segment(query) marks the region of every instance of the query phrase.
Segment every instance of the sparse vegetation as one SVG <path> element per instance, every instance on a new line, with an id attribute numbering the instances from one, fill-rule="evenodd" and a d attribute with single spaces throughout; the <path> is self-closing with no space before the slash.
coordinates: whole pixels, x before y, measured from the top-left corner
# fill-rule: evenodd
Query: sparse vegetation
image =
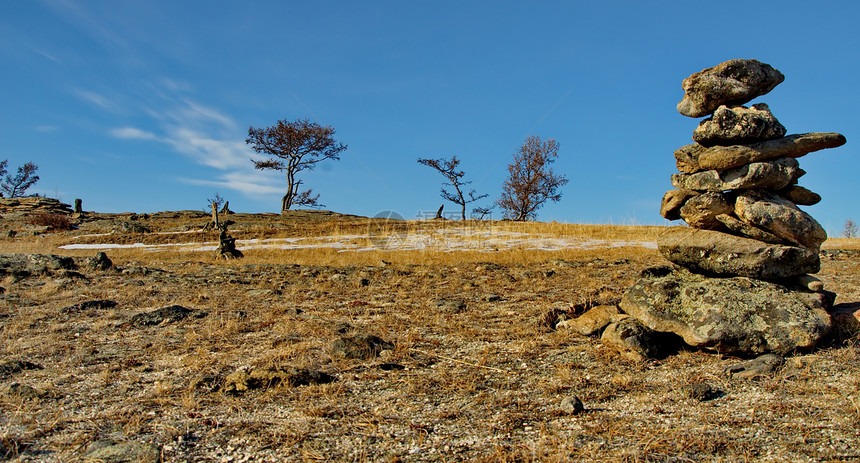
<path id="1" fill-rule="evenodd" d="M 18 167 L 16 175 L 12 176 L 7 173 L 8 160 L 5 160 L 0 163 L 0 196 L 6 196 L 12 198 L 23 196 L 28 189 L 39 180 L 39 176 L 34 174 L 38 169 L 37 165 L 31 162 L 26 163 L 22 166 Z"/>
<path id="2" fill-rule="evenodd" d="M 454 191 L 450 191 L 443 186 L 441 189 L 440 194 L 443 199 L 453 202 L 461 207 L 461 220 L 466 221 L 466 205 L 489 196 L 488 194 L 477 195 L 476 190 L 472 189 L 466 194 L 463 187 L 472 183 L 463 180 L 465 173 L 461 170 L 457 170 L 460 161 L 454 156 L 450 159 L 441 158 L 437 159 L 419 158 L 418 163 L 432 168 L 436 170 L 449 181 L 442 184 L 452 187 Z"/>
<path id="3" fill-rule="evenodd" d="M 59 213 L 34 213 L 30 218 L 30 223 L 34 225 L 47 227 L 51 230 L 72 230 L 75 228 L 68 215 Z"/>
<path id="4" fill-rule="evenodd" d="M 505 218 L 518 221 L 531 220 L 536 218 L 537 211 L 548 201 L 558 202 L 561 198 L 560 188 L 569 182 L 565 175 L 558 175 L 551 169 L 551 165 L 558 156 L 559 145 L 553 138 L 543 142 L 539 136 L 529 136 L 526 141 L 514 155 L 514 160 L 508 167 L 509 177 L 504 183 L 501 197 L 497 200 L 497 204 L 503 209 Z"/>
<path id="5" fill-rule="evenodd" d="M 858 227 L 852 219 L 847 219 L 844 225 L 843 232 L 843 238 L 857 238 L 858 234 Z"/>
<path id="6" fill-rule="evenodd" d="M 300 191 L 302 181 L 297 177 L 301 172 L 311 170 L 322 161 L 339 159 L 339 154 L 348 147 L 334 140 L 335 129 L 330 126 L 324 127 L 306 120 L 287 121 L 281 120 L 271 127 L 258 128 L 250 127 L 246 141 L 254 151 L 269 158 L 262 160 L 252 160 L 256 169 L 284 171 L 287 177 L 287 191 L 282 199 L 281 212 L 289 211 L 293 206 L 324 207 L 319 201 L 319 195 L 313 195 L 311 189 Z"/>
<path id="7" fill-rule="evenodd" d="M 556 250 L 511 249 L 451 252 L 443 248 L 403 251 L 340 252 L 336 249 L 254 249 L 247 240 L 360 235 L 373 219 L 310 211 L 290 211 L 286 214 L 238 214 L 232 231 L 247 257 L 240 261 L 216 261 L 211 253 L 184 250 L 108 249 L 114 268 L 109 271 L 91 270 L 84 264 L 96 251 L 57 249 L 66 243 L 211 243 L 213 233 L 197 231 L 212 218 L 205 212 L 156 213 L 139 219 L 152 233 L 107 233 L 128 216 L 96 213 L 77 230 L 32 237 L 0 238 L 4 252 L 73 255 L 84 278 L 60 270 L 46 275 L 6 275 L 0 299 L 0 454 L 15 461 L 77 461 L 91 444 L 106 440 L 155 444 L 166 461 L 759 461 L 842 461 L 854 455 L 860 421 L 860 339 L 827 342 L 816 351 L 794 354 L 776 374 L 747 380 L 726 377 L 725 368 L 739 361 L 713 352 L 687 350 L 663 360 L 629 361 L 601 344 L 599 337 L 583 337 L 539 323 L 551 311 L 568 312 L 584 304 L 614 304 L 643 269 L 666 262 L 652 248 L 626 247 Z M 391 233 L 427 233 L 440 238 L 470 226 L 475 242 L 505 233 L 650 242 L 664 228 L 524 222 L 387 221 Z M 228 376 L 245 368 L 281 372 L 317 371 L 335 377 L 332 383 L 303 385 L 273 384 L 229 395 L 223 391 Z M 843 303 L 860 301 L 860 250 L 825 257 L 819 276 Z M 368 360 L 345 358 L 332 352 L 336 339 L 368 333 L 394 345 Z M 165 307 L 180 314 L 192 309 L 186 316 L 132 323 Z M 688 392 L 706 384 L 720 393 L 702 400 Z M 574 396 L 582 400 L 583 412 L 563 405 Z"/>

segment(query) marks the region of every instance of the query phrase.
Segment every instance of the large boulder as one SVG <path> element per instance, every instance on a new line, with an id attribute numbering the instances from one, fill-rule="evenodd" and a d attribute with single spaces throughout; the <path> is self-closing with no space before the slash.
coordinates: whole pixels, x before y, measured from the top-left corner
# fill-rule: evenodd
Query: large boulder
<path id="1" fill-rule="evenodd" d="M 777 279 L 818 272 L 820 268 L 819 252 L 803 247 L 768 244 L 757 240 L 732 235 L 717 231 L 696 229 L 687 227 L 673 227 L 668 229 L 659 236 L 657 242 L 659 250 L 664 257 L 672 262 L 694 271 L 723 276 L 741 276 L 764 279 Z"/>
<path id="2" fill-rule="evenodd" d="M 720 191 L 757 188 L 761 189 L 780 190 L 792 184 L 801 176 L 805 174 L 796 159 L 790 158 L 781 158 L 773 161 L 757 162 L 739 167 L 722 171 L 710 170 L 693 173 L 679 173 L 671 175 L 671 183 L 675 188 L 701 191 Z"/>
<path id="3" fill-rule="evenodd" d="M 812 152 L 840 146 L 846 143 L 846 138 L 838 133 L 807 133 L 805 134 L 796 134 L 781 138 L 748 144 L 736 144 L 728 146 L 716 146 L 706 147 L 698 143 L 686 145 L 675 151 L 676 165 L 679 171 L 687 173 L 693 173 L 704 170 L 724 170 L 742 166 L 754 162 L 766 161 L 783 157 L 798 158 Z"/>
<path id="4" fill-rule="evenodd" d="M 742 106 L 729 107 L 724 105 L 718 107 L 711 117 L 702 121 L 693 133 L 692 139 L 705 146 L 720 145 L 731 145 L 769 140 L 784 137 L 786 133 L 785 127 L 775 118 L 766 104 L 760 103 L 749 108 Z"/>
<path id="5" fill-rule="evenodd" d="M 792 243 L 810 248 L 817 251 L 822 243 L 827 239 L 826 231 L 814 218 L 789 201 L 776 194 L 759 190 L 748 190 L 738 194 L 734 208 L 737 217 L 747 223 L 763 229 Z"/>
<path id="6" fill-rule="evenodd" d="M 817 293 L 793 290 L 778 284 L 744 277 L 711 278 L 678 269 L 667 274 L 652 274 L 639 280 L 625 292 L 621 304 L 623 310 L 652 330 L 678 334 L 688 345 L 715 349 L 722 353 L 753 355 L 773 352 L 782 355 L 795 351 L 813 347 L 831 328 L 831 321 L 827 311 L 831 306 L 835 295 L 825 292 Z"/>
<path id="7" fill-rule="evenodd" d="M 691 117 L 700 117 L 710 114 L 721 105 L 742 104 L 767 93 L 784 80 L 784 75 L 769 65 L 755 60 L 733 59 L 694 74 L 683 80 L 682 86 L 685 93 L 684 98 L 678 103 L 677 108 L 681 114 Z"/>

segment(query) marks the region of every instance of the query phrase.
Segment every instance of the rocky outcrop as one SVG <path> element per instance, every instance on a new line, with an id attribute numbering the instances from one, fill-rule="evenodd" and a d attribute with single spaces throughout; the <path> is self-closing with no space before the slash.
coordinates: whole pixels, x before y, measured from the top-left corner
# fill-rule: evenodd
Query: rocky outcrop
<path id="1" fill-rule="evenodd" d="M 6 198 L 0 197 L 0 213 L 18 213 L 22 214 L 41 213 L 49 213 L 53 214 L 58 213 L 67 214 L 71 214 L 73 211 L 70 205 L 63 203 L 57 199 L 41 197 L 24 197 Z"/>
<path id="2" fill-rule="evenodd" d="M 827 309 L 833 304 L 833 293 L 795 291 L 779 284 L 744 277 L 712 278 L 677 269 L 666 276 L 643 278 L 626 291 L 621 303 L 621 308 L 653 331 L 677 333 L 690 346 L 713 348 L 722 353 L 741 354 L 761 354 L 770 352 L 785 354 L 795 350 L 812 348 L 829 330 L 832 324 Z"/>
<path id="3" fill-rule="evenodd" d="M 702 121 L 693 133 L 693 140 L 704 146 L 742 143 L 761 140 L 767 140 L 784 137 L 786 133 L 785 127 L 775 118 L 766 104 L 760 103 L 749 108 L 742 106 L 729 107 L 724 105 L 717 108 L 711 117 Z"/>
<path id="4" fill-rule="evenodd" d="M 690 117 L 701 117 L 709 114 L 722 105 L 737 104 L 743 104 L 758 96 L 766 94 L 784 80 L 784 75 L 769 65 L 752 59 L 733 59 L 694 74 L 685 79 L 682 84 L 685 94 L 683 100 L 677 104 L 677 108 L 680 113 Z"/>

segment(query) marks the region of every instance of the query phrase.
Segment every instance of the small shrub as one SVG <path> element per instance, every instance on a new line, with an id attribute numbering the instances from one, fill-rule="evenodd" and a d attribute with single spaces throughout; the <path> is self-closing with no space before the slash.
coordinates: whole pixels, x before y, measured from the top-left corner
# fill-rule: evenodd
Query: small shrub
<path id="1" fill-rule="evenodd" d="M 63 214 L 55 213 L 37 213 L 32 216 L 29 221 L 32 225 L 45 226 L 52 230 L 71 230 L 75 228 L 68 216 Z"/>

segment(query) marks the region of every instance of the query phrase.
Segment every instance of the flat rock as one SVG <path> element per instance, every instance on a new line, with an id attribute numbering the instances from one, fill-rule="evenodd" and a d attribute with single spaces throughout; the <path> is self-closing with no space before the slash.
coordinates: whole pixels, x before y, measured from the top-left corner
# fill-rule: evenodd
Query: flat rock
<path id="1" fill-rule="evenodd" d="M 591 308 L 576 318 L 564 320 L 560 322 L 556 325 L 556 329 L 568 329 L 581 335 L 586 336 L 590 336 L 598 332 L 620 317 L 617 307 L 609 305 L 602 305 Z"/>
<path id="2" fill-rule="evenodd" d="M 795 185 L 792 185 L 778 192 L 779 195 L 796 205 L 807 206 L 815 205 L 821 201 L 821 196 L 803 187 Z"/>
<path id="3" fill-rule="evenodd" d="M 720 191 L 757 188 L 761 189 L 778 190 L 785 188 L 794 182 L 805 173 L 799 166 L 797 160 L 792 158 L 781 158 L 771 161 L 757 162 L 722 171 L 712 170 L 702 171 L 690 174 L 686 173 L 673 174 L 671 178 L 672 185 L 677 188 L 700 191 Z"/>
<path id="4" fill-rule="evenodd" d="M 835 296 L 831 293 L 814 293 L 793 290 L 778 284 L 744 277 L 712 278 L 679 269 L 667 275 L 642 278 L 626 291 L 622 299 L 621 309 L 654 331 L 675 333 L 691 346 L 712 348 L 726 354 L 758 355 L 766 353 L 786 354 L 799 349 L 811 349 L 831 328 L 830 317 L 826 310 L 831 306 Z"/>
<path id="5" fill-rule="evenodd" d="M 206 312 L 188 308 L 178 305 L 171 305 L 154 311 L 138 314 L 132 317 L 129 323 L 135 326 L 152 326 L 177 322 L 188 317 L 201 318 L 207 316 Z"/>
<path id="6" fill-rule="evenodd" d="M 700 117 L 710 114 L 721 105 L 736 104 L 743 104 L 758 96 L 766 94 L 784 80 L 784 75 L 769 65 L 752 59 L 733 59 L 691 75 L 683 80 L 682 87 L 685 93 L 684 98 L 678 103 L 677 108 L 682 115 L 693 117 Z"/>
<path id="7" fill-rule="evenodd" d="M 728 376 L 741 379 L 748 379 L 772 375 L 784 364 L 784 358 L 776 354 L 770 353 L 761 355 L 755 358 L 727 367 L 725 371 Z"/>
<path id="8" fill-rule="evenodd" d="M 744 106 L 735 106 L 731 107 L 724 105 L 719 106 L 711 117 L 702 121 L 694 131 L 692 139 L 703 146 L 724 145 L 732 145 L 757 142 L 785 137 L 786 128 L 775 118 L 766 104 L 760 103 L 748 108 Z"/>
<path id="9" fill-rule="evenodd" d="M 666 192 L 662 199 L 660 212 L 661 216 L 669 220 L 677 220 L 681 218 L 680 209 L 688 199 L 698 195 L 700 193 L 692 190 L 674 189 Z"/>
<path id="10" fill-rule="evenodd" d="M 784 157 L 799 158 L 809 153 L 825 149 L 838 147 L 846 143 L 846 138 L 838 133 L 807 133 L 790 135 L 786 137 L 749 144 L 735 144 L 727 146 L 716 146 L 706 147 L 698 143 L 683 146 L 674 152 L 677 167 L 680 172 L 693 173 L 704 170 L 723 170 L 739 167 L 750 163 L 766 161 Z"/>
<path id="11" fill-rule="evenodd" d="M 685 227 L 670 227 L 659 236 L 657 242 L 659 250 L 664 257 L 672 262 L 694 271 L 723 276 L 741 276 L 764 279 L 778 279 L 818 272 L 820 268 L 820 261 L 818 253 L 805 247 L 801 247 L 770 244 L 717 231 L 696 229 Z"/>
<path id="12" fill-rule="evenodd" d="M 734 235 L 745 237 L 771 244 L 789 244 L 783 239 L 773 234 L 745 222 L 732 215 L 726 214 L 721 214 L 715 217 L 720 223 Z"/>
<path id="13" fill-rule="evenodd" d="M 112 441 L 102 440 L 90 444 L 82 457 L 82 462 L 93 463 L 158 463 L 162 462 L 161 447 L 152 444 L 140 442 L 128 442 L 116 443 Z"/>
<path id="14" fill-rule="evenodd" d="M 703 229 L 720 229 L 724 226 L 716 217 L 722 214 L 731 213 L 734 208 L 725 195 L 719 192 L 709 192 L 689 198 L 680 209 L 681 218 L 691 227 Z"/>
<path id="15" fill-rule="evenodd" d="M 826 231 L 816 220 L 789 201 L 776 194 L 765 191 L 755 190 L 740 192 L 736 199 L 734 210 L 737 217 L 747 223 L 763 229 L 790 242 L 813 249 L 817 251 L 822 243 L 827 239 Z"/>

